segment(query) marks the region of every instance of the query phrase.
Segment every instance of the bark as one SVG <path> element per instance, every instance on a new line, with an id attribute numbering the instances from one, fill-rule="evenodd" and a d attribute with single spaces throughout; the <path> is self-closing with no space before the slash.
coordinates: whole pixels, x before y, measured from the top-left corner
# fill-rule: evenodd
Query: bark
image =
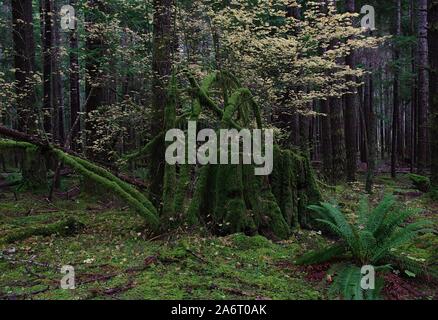
<path id="1" fill-rule="evenodd" d="M 428 67 L 428 44 L 427 35 L 428 31 L 427 14 L 427 0 L 419 0 L 418 3 L 419 16 L 418 25 L 418 48 L 419 90 L 418 123 L 418 169 L 419 173 L 424 173 L 427 166 L 427 149 L 428 114 L 427 116 L 428 108 L 429 90 Z"/>
<path id="2" fill-rule="evenodd" d="M 411 126 L 410 135 L 410 159 L 411 173 L 414 173 L 414 169 L 416 165 L 416 161 L 417 131 L 416 121 L 418 105 L 417 84 L 417 77 L 414 77 L 411 90 L 411 109 L 410 128 Z M 411 24 L 411 34 L 414 35 L 416 31 L 415 20 L 415 5 L 414 0 L 411 0 L 410 6 Z M 417 71 L 416 68 L 416 53 L 418 50 L 416 44 L 413 44 L 411 51 L 412 60 L 411 67 L 411 72 L 415 75 Z"/>
<path id="3" fill-rule="evenodd" d="M 54 13 L 53 0 L 40 0 L 41 6 L 41 18 L 42 30 L 43 54 L 42 52 L 43 60 L 43 105 L 42 109 L 44 130 L 48 134 L 52 132 L 52 117 L 53 113 L 52 94 L 52 68 L 53 64 L 52 60 L 53 44 L 52 42 L 53 38 Z"/>
<path id="4" fill-rule="evenodd" d="M 431 130 L 430 134 L 431 138 L 431 154 L 432 152 L 431 161 L 432 166 L 431 169 L 431 182 L 434 189 L 438 190 L 438 0 L 430 0 L 429 5 L 429 46 L 430 68 L 430 102 L 431 124 Z"/>
<path id="5" fill-rule="evenodd" d="M 81 129 L 80 122 L 76 120 L 79 119 L 80 107 L 80 96 L 79 69 L 78 46 L 78 32 L 76 28 L 70 34 L 70 54 L 69 58 L 70 62 L 69 82 L 70 86 L 70 120 L 71 142 L 71 148 L 76 151 L 78 151 L 80 145 L 79 141 L 79 133 Z M 70 3 L 73 7 L 76 3 L 76 0 L 71 0 Z"/>
<path id="6" fill-rule="evenodd" d="M 151 130 L 153 137 L 158 135 L 164 130 L 164 109 L 167 104 L 167 90 L 172 70 L 172 50 L 176 46 L 171 42 L 174 38 L 172 35 L 173 22 L 174 0 L 154 0 L 153 4 L 155 10 L 153 20 L 154 31 L 153 32 L 153 55 L 152 68 L 153 72 L 152 89 L 153 93 L 152 104 L 153 111 L 152 115 Z M 163 143 L 156 144 L 152 153 L 150 170 L 151 174 L 151 185 L 150 192 L 154 203 L 158 206 L 160 203 L 163 188 L 164 166 L 164 140 Z"/>
<path id="7" fill-rule="evenodd" d="M 376 165 L 377 149 L 377 141 L 376 137 L 377 131 L 377 121 L 374 107 L 373 92 L 374 89 L 372 75 L 370 75 L 368 81 L 368 89 L 366 93 L 369 97 L 368 102 L 365 106 L 366 110 L 367 122 L 367 132 L 366 130 L 367 138 L 367 146 L 368 156 L 367 154 L 368 161 L 367 170 L 366 187 L 366 191 L 371 194 L 374 182 L 375 169 Z"/>
<path id="8" fill-rule="evenodd" d="M 400 106 L 400 86 L 399 71 L 397 65 L 394 68 L 393 96 L 393 113 L 392 124 L 391 163 L 391 175 L 394 179 L 396 176 L 396 170 L 398 158 L 398 155 L 401 150 L 398 150 L 399 144 L 398 140 L 402 138 L 399 134 L 399 128 Z M 396 21 L 396 36 L 401 36 L 401 0 L 397 0 Z M 394 48 L 394 61 L 397 63 L 400 57 L 400 51 L 397 45 L 395 43 Z"/>
<path id="9" fill-rule="evenodd" d="M 321 101 L 321 112 L 326 115 L 322 117 L 321 122 L 321 140 L 322 146 L 321 144 L 322 149 L 321 151 L 323 160 L 323 164 L 324 174 L 328 181 L 332 182 L 334 180 L 332 171 L 333 167 L 333 156 L 332 158 L 333 152 L 332 143 L 331 124 L 329 114 L 330 116 L 330 104 L 329 100 Z"/>
<path id="10" fill-rule="evenodd" d="M 62 80 L 61 67 L 61 59 L 60 48 L 61 44 L 60 25 L 58 19 L 53 19 L 53 47 L 52 70 L 52 75 L 53 93 L 52 97 L 54 125 L 53 128 L 53 136 L 55 141 L 62 145 L 65 139 L 64 108 L 64 96 Z M 59 8 L 55 0 L 53 7 L 55 13 L 59 12 Z"/>
<path id="11" fill-rule="evenodd" d="M 14 63 L 16 83 L 16 92 L 18 96 L 17 107 L 17 120 L 18 128 L 25 132 L 35 131 L 36 112 L 35 107 L 36 100 L 35 93 L 35 89 L 32 81 L 35 70 L 35 45 L 33 32 L 32 1 L 11 0 L 12 13 L 13 33 Z"/>
<path id="12" fill-rule="evenodd" d="M 346 173 L 348 181 L 356 181 L 357 161 L 356 159 L 357 155 L 357 110 L 358 106 L 357 99 L 358 99 L 357 94 L 347 94 L 345 98 L 345 134 L 346 156 Z M 355 53 L 351 52 L 349 56 L 347 56 L 346 60 L 346 64 L 352 68 L 356 68 L 356 62 Z M 353 13 L 355 12 L 355 0 L 347 0 L 346 3 L 347 11 Z M 351 81 L 356 79 L 347 79 Z"/>
<path id="13" fill-rule="evenodd" d="M 346 159 L 344 142 L 345 142 L 344 132 L 342 100 L 338 98 L 330 98 L 330 113 L 332 149 L 333 155 L 333 170 L 332 168 L 333 176 L 333 183 L 338 182 L 342 180 L 345 176 L 345 159 Z"/>

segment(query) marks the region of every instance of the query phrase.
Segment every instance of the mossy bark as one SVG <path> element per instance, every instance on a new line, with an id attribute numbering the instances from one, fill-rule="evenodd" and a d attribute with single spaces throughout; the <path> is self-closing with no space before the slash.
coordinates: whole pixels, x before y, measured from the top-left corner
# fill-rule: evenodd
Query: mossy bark
<path id="1" fill-rule="evenodd" d="M 23 188 L 30 189 L 40 189 L 48 187 L 47 178 L 47 159 L 40 148 L 32 144 L 25 142 L 19 142 L 8 140 L 0 140 L 0 151 L 6 155 L 17 152 L 21 153 L 22 186 Z"/>
<path id="2" fill-rule="evenodd" d="M 24 240 L 33 236 L 50 236 L 56 234 L 64 236 L 68 236 L 72 235 L 76 233 L 83 228 L 83 224 L 71 217 L 64 220 L 59 221 L 55 223 L 45 225 L 33 226 L 29 227 L 21 228 L 12 232 L 7 236 L 0 240 L 0 242 L 7 243 Z"/>

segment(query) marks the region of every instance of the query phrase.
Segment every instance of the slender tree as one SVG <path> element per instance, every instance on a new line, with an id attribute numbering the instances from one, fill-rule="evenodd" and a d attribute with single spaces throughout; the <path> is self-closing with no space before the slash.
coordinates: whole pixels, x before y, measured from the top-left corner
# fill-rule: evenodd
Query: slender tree
<path id="1" fill-rule="evenodd" d="M 53 49 L 53 33 L 54 19 L 53 0 L 40 0 L 42 33 L 43 53 L 42 52 L 43 64 L 43 105 L 42 112 L 43 110 L 44 129 L 46 133 L 52 133 L 52 128 L 53 103 L 52 96 L 53 93 L 52 88 L 53 61 L 52 57 Z"/>
<path id="2" fill-rule="evenodd" d="M 52 19 L 53 27 L 52 26 L 53 46 L 52 69 L 52 78 L 53 92 L 52 96 L 53 112 L 53 119 L 54 117 L 53 126 L 53 134 L 54 138 L 58 143 L 63 144 L 65 139 L 64 108 L 64 93 L 62 80 L 61 65 L 61 41 L 60 26 L 59 19 Z M 53 1 L 53 8 L 55 13 L 59 12 L 59 8 L 56 2 L 57 1 Z"/>
<path id="3" fill-rule="evenodd" d="M 364 107 L 366 110 L 366 118 L 367 128 L 366 132 L 367 148 L 367 161 L 368 159 L 367 167 L 366 190 L 368 193 L 372 193 L 373 186 L 374 182 L 374 178 L 376 166 L 377 150 L 377 122 L 374 103 L 374 88 L 373 75 L 368 75 L 366 81 L 368 82 L 366 95 L 368 96 L 367 102 Z"/>
<path id="4" fill-rule="evenodd" d="M 345 100 L 345 134 L 346 156 L 346 173 L 348 181 L 356 181 L 357 161 L 357 139 L 356 141 L 357 133 L 357 117 L 358 99 L 357 94 L 351 93 L 346 95 Z M 353 51 L 346 57 L 346 64 L 350 66 L 350 68 L 356 68 L 356 61 L 355 52 Z M 351 13 L 355 13 L 355 0 L 346 0 L 346 5 L 347 11 Z M 356 79 L 347 79 L 351 81 Z"/>
<path id="5" fill-rule="evenodd" d="M 428 32 L 427 11 L 428 0 L 418 0 L 418 7 L 419 14 L 418 23 L 418 66 L 419 76 L 418 85 L 419 89 L 418 92 L 419 96 L 418 115 L 418 146 L 417 150 L 418 156 L 418 169 L 419 173 L 424 173 L 427 166 L 428 150 L 427 143 L 428 119 L 429 80 L 428 77 L 428 41 L 427 36 Z"/>
<path id="6" fill-rule="evenodd" d="M 32 1 L 18 0 L 11 0 L 12 14 L 13 36 L 14 58 L 14 64 L 16 83 L 16 89 L 18 98 L 17 107 L 17 112 L 18 118 L 17 120 L 18 128 L 24 132 L 35 131 L 36 112 L 35 107 L 35 89 L 33 83 L 33 75 L 35 71 L 35 45 L 33 31 L 33 14 Z"/>
<path id="7" fill-rule="evenodd" d="M 70 68 L 69 72 L 70 98 L 70 119 L 71 141 L 71 147 L 73 150 L 77 150 L 80 144 L 78 142 L 79 137 L 79 133 L 81 129 L 81 123 L 79 120 L 80 110 L 80 86 L 79 79 L 80 81 L 79 69 L 80 71 L 78 52 L 78 38 L 77 21 L 74 21 L 75 28 L 71 31 L 69 40 L 70 50 L 69 56 Z M 71 0 L 70 3 L 73 7 L 76 3 L 76 0 Z"/>
<path id="8" fill-rule="evenodd" d="M 429 46 L 430 68 L 430 102 L 431 124 L 431 131 L 430 136 L 432 157 L 431 162 L 432 165 L 431 170 L 432 174 L 431 179 L 434 188 L 438 189 L 438 0 L 429 0 L 429 34 L 428 38 Z"/>
<path id="9" fill-rule="evenodd" d="M 398 149 L 399 144 L 398 140 L 402 138 L 399 134 L 399 128 L 400 106 L 400 84 L 399 67 L 398 65 L 400 57 L 400 51 L 398 45 L 394 43 L 394 69 L 393 92 L 393 107 L 392 130 L 391 169 L 391 175 L 394 179 L 396 176 L 397 158 L 399 150 Z M 402 13 L 401 0 L 396 0 L 396 36 L 399 37 L 401 36 L 401 21 Z"/>
<path id="10" fill-rule="evenodd" d="M 154 0 L 153 35 L 153 54 L 152 69 L 153 73 L 152 88 L 153 95 L 152 100 L 152 106 L 153 110 L 151 127 L 152 135 L 157 135 L 164 130 L 164 108 L 168 102 L 167 91 L 172 69 L 172 52 L 175 47 L 173 33 L 173 24 L 174 0 Z M 159 205 L 162 192 L 162 185 L 164 173 L 164 143 L 156 144 L 155 150 L 152 152 L 151 167 L 151 182 L 150 193 L 156 205 Z"/>

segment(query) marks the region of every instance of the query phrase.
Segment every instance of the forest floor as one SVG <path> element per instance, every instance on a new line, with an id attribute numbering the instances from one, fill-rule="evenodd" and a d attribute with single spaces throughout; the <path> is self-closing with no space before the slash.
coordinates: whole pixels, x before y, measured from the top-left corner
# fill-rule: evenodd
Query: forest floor
<path id="1" fill-rule="evenodd" d="M 273 242 L 261 236 L 250 237 L 240 234 L 223 237 L 204 236 L 202 232 L 176 232 L 153 239 L 144 234 L 143 220 L 112 201 L 80 196 L 73 200 L 56 200 L 50 204 L 45 198 L 45 194 L 15 193 L 11 190 L 0 190 L 0 240 L 28 226 L 45 225 L 73 216 L 85 226 L 74 236 L 36 236 L 6 244 L 0 244 L 0 299 L 328 299 L 326 275 L 329 265 L 302 267 L 294 266 L 294 259 L 309 250 L 318 248 L 332 241 L 315 231 L 297 230 L 287 241 Z M 377 180 L 373 201 L 377 201 L 387 192 L 394 192 L 406 206 L 425 209 L 420 215 L 432 220 L 438 228 L 438 203 L 432 201 L 425 195 L 413 189 L 406 177 L 402 176 L 395 181 L 382 174 Z M 438 299 L 438 287 L 436 282 L 394 270 L 386 276 L 386 285 L 384 293 L 386 299 Z M 437 235 L 427 234 L 401 249 L 399 253 L 435 267 L 438 261 L 438 239 Z M 338 202 L 348 213 L 354 214 L 363 188 L 363 182 L 339 186 L 323 193 L 326 200 Z M 60 270 L 65 264 L 75 267 L 75 290 L 60 289 L 60 282 L 64 275 Z"/>

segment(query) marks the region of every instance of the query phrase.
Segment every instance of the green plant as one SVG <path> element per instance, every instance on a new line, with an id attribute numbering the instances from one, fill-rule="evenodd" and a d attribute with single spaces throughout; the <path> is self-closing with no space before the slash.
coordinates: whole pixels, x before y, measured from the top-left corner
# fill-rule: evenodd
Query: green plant
<path id="1" fill-rule="evenodd" d="M 423 192 L 429 192 L 431 188 L 431 182 L 429 178 L 421 175 L 413 174 L 409 174 L 408 176 L 409 178 L 412 182 L 414 186 L 414 187 Z"/>
<path id="2" fill-rule="evenodd" d="M 433 188 L 429 194 L 430 198 L 435 201 L 438 201 L 438 188 L 434 188 L 434 190 Z"/>
<path id="3" fill-rule="evenodd" d="M 376 299 L 379 295 L 379 290 L 383 287 L 382 280 L 378 279 L 374 290 L 363 290 L 360 285 L 361 273 L 361 267 L 367 265 L 375 266 L 376 271 L 390 268 L 390 262 L 393 257 L 392 250 L 416 237 L 418 233 L 428 231 L 427 226 L 432 223 L 428 221 L 420 221 L 403 225 L 406 220 L 418 211 L 414 210 L 402 210 L 392 195 L 387 195 L 382 202 L 373 209 L 370 208 L 368 198 L 363 198 L 359 204 L 358 215 L 354 221 L 349 221 L 339 208 L 328 203 L 308 207 L 319 215 L 316 221 L 326 226 L 341 239 L 340 243 L 331 246 L 318 251 L 314 251 L 304 255 L 296 263 L 301 264 L 309 264 L 320 263 L 335 259 L 340 260 L 329 273 L 336 274 L 329 293 L 343 296 L 346 299 Z"/>

